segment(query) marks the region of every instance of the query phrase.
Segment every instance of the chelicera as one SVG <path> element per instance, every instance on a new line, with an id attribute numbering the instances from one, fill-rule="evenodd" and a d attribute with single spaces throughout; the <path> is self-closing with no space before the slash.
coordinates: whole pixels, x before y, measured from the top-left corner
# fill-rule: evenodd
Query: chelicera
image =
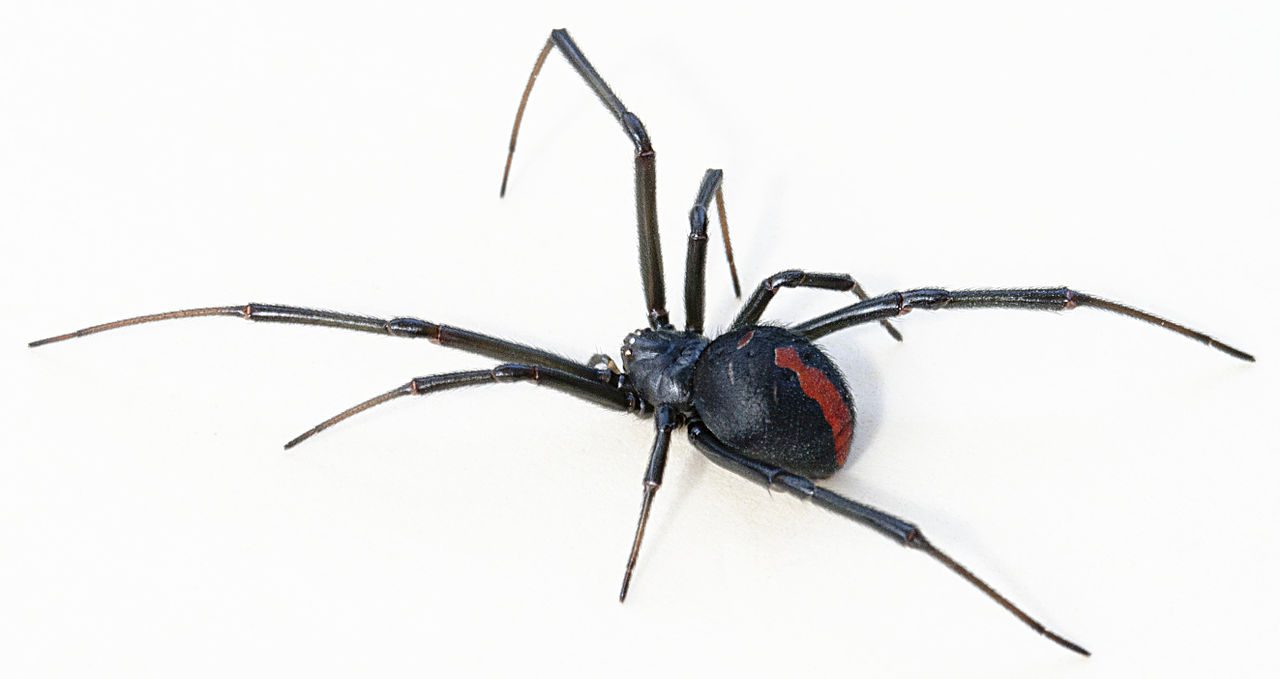
<path id="1" fill-rule="evenodd" d="M 643 123 L 623 105 L 565 30 L 554 30 L 539 54 L 518 107 L 500 192 L 504 196 L 521 120 L 534 82 L 552 49 L 558 49 L 621 125 L 633 145 L 640 266 L 648 325 L 627 335 L 621 348 L 622 367 L 604 355 L 581 363 L 549 351 L 451 326 L 408 317 L 389 319 L 280 305 L 252 304 L 189 309 L 130 318 L 32 342 L 32 347 L 153 321 L 206 316 L 237 317 L 254 321 L 330 327 L 427 340 L 505 362 L 493 368 L 419 377 L 330 418 L 287 443 L 286 449 L 353 415 L 396 398 L 482 384 L 530 381 L 606 407 L 654 419 L 656 431 L 644 477 L 641 509 L 619 596 L 625 600 L 654 497 L 660 486 L 673 431 L 684 425 L 693 444 L 713 462 L 753 481 L 791 493 L 876 530 L 906 546 L 924 552 L 970 582 L 1034 630 L 1070 650 L 1088 656 L 1087 650 L 1046 628 L 932 544 L 915 524 L 815 484 L 845 465 L 856 427 L 854 399 L 842 373 L 814 342 L 827 335 L 856 325 L 878 322 L 898 341 L 902 337 L 888 320 L 915 310 L 982 308 L 1060 310 L 1093 307 L 1151 323 L 1183 335 L 1247 362 L 1254 357 L 1187 327 L 1127 306 L 1067 288 L 1008 288 L 952 291 L 932 287 L 869 296 L 850 275 L 789 270 L 768 277 L 757 287 L 723 335 L 709 339 L 704 334 L 704 281 L 709 214 L 714 199 L 736 295 L 741 296 L 728 235 L 720 169 L 706 171 L 689 217 L 684 297 L 685 325 L 680 331 L 670 322 L 667 309 L 655 200 L 655 153 Z M 859 301 L 816 318 L 785 327 L 758 324 L 763 312 L 780 289 L 800 287 L 854 293 Z"/>

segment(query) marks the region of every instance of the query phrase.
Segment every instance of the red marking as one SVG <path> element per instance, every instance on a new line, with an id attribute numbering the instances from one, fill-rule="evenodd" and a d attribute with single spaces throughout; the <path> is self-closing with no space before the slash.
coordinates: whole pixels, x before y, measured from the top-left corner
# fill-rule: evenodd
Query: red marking
<path id="1" fill-rule="evenodd" d="M 751 330 L 741 338 L 738 342 L 736 346 L 737 349 L 741 349 L 747 345 L 752 339 L 754 335 L 754 330 Z"/>
<path id="2" fill-rule="evenodd" d="M 851 414 L 837 388 L 822 370 L 805 364 L 794 347 L 777 347 L 775 351 L 775 365 L 795 372 L 805 395 L 817 402 L 833 434 L 837 465 L 843 465 L 847 459 L 850 449 L 853 424 Z"/>

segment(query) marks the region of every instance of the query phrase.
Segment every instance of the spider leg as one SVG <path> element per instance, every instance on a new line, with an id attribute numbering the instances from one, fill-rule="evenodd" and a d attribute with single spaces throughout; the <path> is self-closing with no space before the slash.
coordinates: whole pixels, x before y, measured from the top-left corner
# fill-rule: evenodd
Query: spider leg
<path id="1" fill-rule="evenodd" d="M 700 334 L 703 330 L 705 303 L 705 270 L 708 216 L 707 211 L 713 197 L 716 202 L 720 226 L 735 296 L 741 298 L 741 292 L 728 229 L 722 189 L 723 171 L 718 169 L 707 169 L 690 213 L 690 232 L 688 241 L 686 261 L 685 290 L 686 330 Z"/>
<path id="2" fill-rule="evenodd" d="M 1057 310 L 1067 310 L 1082 306 L 1103 309 L 1162 327 L 1219 350 L 1233 357 L 1250 362 L 1255 360 L 1253 356 L 1198 331 L 1141 310 L 1120 303 L 1098 298 L 1065 287 L 1029 289 L 987 289 L 950 291 L 942 289 L 918 289 L 885 294 L 792 326 L 793 330 L 812 340 L 842 329 L 868 322 L 903 315 L 915 308 L 931 310 L 961 308 L 1007 308 Z"/>
<path id="3" fill-rule="evenodd" d="M 415 378 L 408 383 L 349 408 L 317 425 L 286 443 L 284 447 L 289 449 L 338 423 L 373 407 L 403 396 L 418 396 L 441 391 L 484 384 L 532 381 L 611 409 L 646 414 L 650 408 L 635 392 L 559 370 L 535 365 L 515 364 L 504 364 L 488 370 L 476 370 L 439 374 Z"/>
<path id="4" fill-rule="evenodd" d="M 870 506 L 838 494 L 817 485 L 811 479 L 788 472 L 777 466 L 750 458 L 730 448 L 715 438 L 702 422 L 694 421 L 689 423 L 689 436 L 693 443 L 716 464 L 769 488 L 778 487 L 803 499 L 807 498 L 821 507 L 874 529 L 908 547 L 926 553 L 968 581 L 1035 631 L 1067 649 L 1085 656 L 1091 655 L 1087 650 L 1049 630 L 959 563 L 931 544 L 914 524 Z"/>
<path id="5" fill-rule="evenodd" d="M 659 406 L 655 413 L 655 423 L 656 433 L 643 482 L 644 489 L 641 510 L 626 567 L 619 595 L 619 602 L 625 601 L 627 595 L 632 574 L 635 567 L 653 499 L 662 482 L 672 432 L 679 423 L 679 417 L 671 406 Z"/>
<path id="6" fill-rule="evenodd" d="M 289 306 L 250 303 L 246 305 L 202 308 L 167 312 L 124 319 L 85 328 L 69 333 L 30 342 L 29 346 L 34 347 L 115 329 L 164 320 L 209 316 L 238 317 L 253 321 L 330 327 L 412 338 L 425 338 L 442 345 L 500 360 L 542 365 L 598 382 L 609 378 L 608 374 L 562 356 L 540 349 L 451 326 L 405 317 L 390 319 Z"/>
<path id="7" fill-rule="evenodd" d="M 638 118 L 628 110 L 590 63 L 565 29 L 554 29 L 539 54 L 522 95 L 513 126 L 500 194 L 504 196 L 523 114 L 535 81 L 552 47 L 558 48 L 572 66 L 621 125 L 634 146 L 635 189 L 641 273 L 650 326 L 656 328 L 669 326 L 668 313 L 665 307 L 665 293 L 656 208 L 656 177 L 655 154 L 644 126 Z"/>
<path id="8" fill-rule="evenodd" d="M 730 327 L 730 331 L 757 324 L 766 307 L 781 288 L 814 288 L 841 291 L 851 291 L 862 301 L 869 299 L 861 285 L 848 274 L 816 273 L 797 270 L 785 270 L 764 279 L 742 308 Z M 882 325 L 895 340 L 902 341 L 902 336 L 888 320 L 880 319 Z"/>

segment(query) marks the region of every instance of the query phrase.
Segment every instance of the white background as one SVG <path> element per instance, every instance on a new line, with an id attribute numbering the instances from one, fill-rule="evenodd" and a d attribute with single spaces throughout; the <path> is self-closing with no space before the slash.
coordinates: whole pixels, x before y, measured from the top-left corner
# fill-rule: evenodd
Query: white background
<path id="1" fill-rule="evenodd" d="M 0 284 L 3 294 L 0 477 L 0 674 L 7 676 L 690 676 L 1259 676 L 1276 673 L 1278 543 L 1275 277 L 1280 101 L 1277 11 L 1263 3 L 1076 3 L 1052 9 L 1017 2 L 805 7 L 793 2 L 687 10 L 651 3 L 537 10 L 362 2 L 346 5 L 226 3 L 9 4 L 0 17 Z M 901 320 L 901 346 L 871 325 L 826 340 L 861 404 L 854 464 L 827 484 L 920 523 L 935 542 L 1095 656 L 1084 661 L 1041 640 L 942 566 L 851 523 L 723 473 L 678 436 L 628 603 L 615 600 L 637 510 L 651 425 L 527 385 L 483 388 L 383 406 L 286 453 L 279 445 L 326 416 L 415 376 L 493 363 L 423 342 L 215 319 L 166 323 L 28 351 L 25 341 L 110 319 L 175 308 L 263 301 L 426 318 L 522 340 L 586 359 L 642 324 L 628 140 L 558 55 L 550 58 L 532 98 L 507 200 L 496 198 L 512 115 L 529 69 L 549 29 L 564 25 L 654 136 L 671 309 L 679 310 L 686 212 L 705 167 L 721 167 L 744 286 L 785 267 L 853 272 L 872 292 L 923 286 L 1071 285 L 1171 316 L 1260 355 L 1250 366 L 1156 328 L 1099 312 L 919 312 Z M 766 317 L 798 321 L 850 301 L 831 292 L 784 292 Z M 725 324 L 736 308 L 715 238 L 709 251 L 708 318 Z"/>

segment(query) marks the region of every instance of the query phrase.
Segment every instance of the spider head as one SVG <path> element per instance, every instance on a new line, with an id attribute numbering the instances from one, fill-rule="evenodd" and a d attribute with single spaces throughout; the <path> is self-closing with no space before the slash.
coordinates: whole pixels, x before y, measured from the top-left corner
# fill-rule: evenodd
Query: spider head
<path id="1" fill-rule="evenodd" d="M 692 401 L 692 382 L 693 368 L 698 358 L 709 343 L 707 339 L 695 333 L 670 330 L 641 329 L 629 334 L 624 340 L 621 350 L 624 371 L 628 374 L 642 397 L 653 405 L 672 405 L 687 410 Z"/>

